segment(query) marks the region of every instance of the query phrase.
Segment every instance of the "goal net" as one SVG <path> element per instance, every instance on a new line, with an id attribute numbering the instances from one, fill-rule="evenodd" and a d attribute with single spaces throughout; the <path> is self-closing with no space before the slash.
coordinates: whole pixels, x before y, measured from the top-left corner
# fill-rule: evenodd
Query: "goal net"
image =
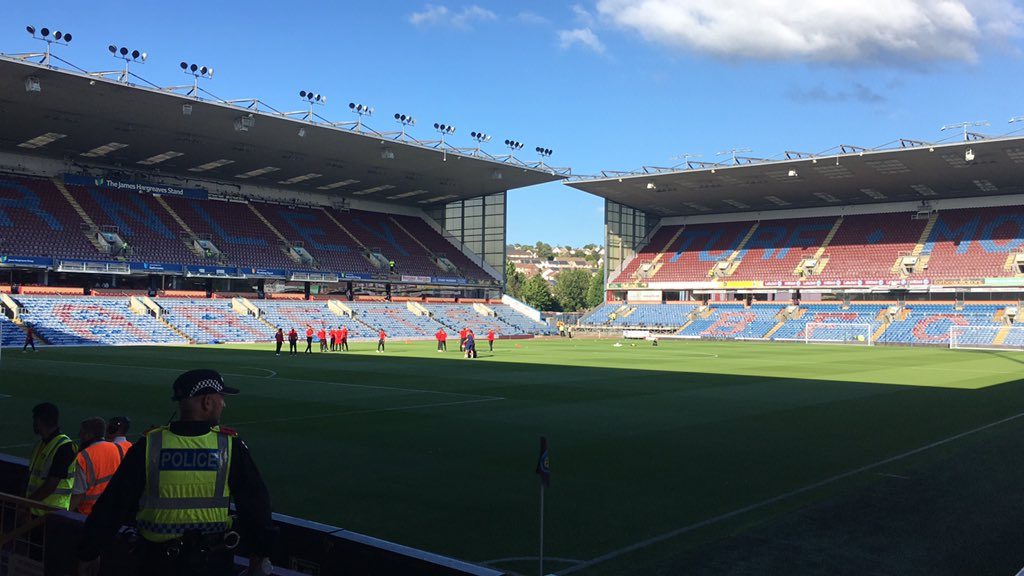
<path id="1" fill-rule="evenodd" d="M 1003 350 L 1024 350 L 1024 326 L 1004 325 L 1006 326 L 952 326 L 949 330 L 949 348 L 954 349 Z"/>
<path id="2" fill-rule="evenodd" d="M 872 345 L 871 339 L 872 329 L 870 324 L 846 323 L 807 323 L 804 332 L 804 343 L 833 343 L 859 345 Z"/>

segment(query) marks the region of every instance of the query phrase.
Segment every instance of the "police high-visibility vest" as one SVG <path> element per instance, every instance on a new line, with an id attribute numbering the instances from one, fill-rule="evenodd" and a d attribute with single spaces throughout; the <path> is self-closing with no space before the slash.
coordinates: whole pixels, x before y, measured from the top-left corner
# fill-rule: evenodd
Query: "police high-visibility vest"
<path id="1" fill-rule="evenodd" d="M 87 488 L 78 504 L 78 511 L 85 515 L 89 515 L 96 502 L 105 489 L 122 461 L 121 449 L 114 442 L 98 441 L 81 450 L 75 459 L 79 469 L 83 470 Z"/>
<path id="2" fill-rule="evenodd" d="M 183 436 L 175 434 L 166 427 L 151 430 L 146 436 L 146 482 L 136 518 L 137 527 L 144 538 L 152 542 L 162 542 L 182 537 L 185 532 L 215 533 L 224 532 L 231 527 L 229 512 L 230 491 L 228 481 L 232 450 L 231 434 L 214 427 L 206 434 L 199 436 Z"/>
<path id="3" fill-rule="evenodd" d="M 30 461 L 29 476 L 26 493 L 28 497 L 44 484 L 48 478 L 54 456 L 58 449 L 66 444 L 73 444 L 70 438 L 63 434 L 58 434 L 45 445 L 41 442 L 35 447 Z M 71 461 L 65 476 L 61 478 L 53 492 L 42 500 L 43 503 L 53 507 L 65 510 L 69 509 L 74 480 L 74 460 Z M 33 515 L 43 515 L 48 511 L 41 509 L 31 509 Z"/>

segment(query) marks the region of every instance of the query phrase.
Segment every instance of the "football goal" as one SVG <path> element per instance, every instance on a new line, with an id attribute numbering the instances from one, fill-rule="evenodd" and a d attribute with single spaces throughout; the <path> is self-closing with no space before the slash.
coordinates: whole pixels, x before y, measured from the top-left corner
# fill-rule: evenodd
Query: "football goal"
<path id="1" fill-rule="evenodd" d="M 949 348 L 954 349 L 1003 350 L 1024 350 L 1024 326 L 1002 325 L 1004 326 L 952 326 L 949 330 Z"/>
<path id="2" fill-rule="evenodd" d="M 831 343 L 861 345 L 871 345 L 872 328 L 870 324 L 852 323 L 807 323 L 804 332 L 804 343 Z"/>

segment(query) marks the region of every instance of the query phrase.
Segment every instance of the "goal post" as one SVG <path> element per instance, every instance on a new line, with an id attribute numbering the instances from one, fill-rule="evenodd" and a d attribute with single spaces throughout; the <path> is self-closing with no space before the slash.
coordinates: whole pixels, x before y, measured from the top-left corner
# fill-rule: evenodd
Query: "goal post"
<path id="1" fill-rule="evenodd" d="M 997 326 L 950 326 L 949 331 L 949 349 L 998 350 L 1009 350 L 1024 351 L 1024 326 L 1005 325 Z"/>
<path id="2" fill-rule="evenodd" d="M 804 331 L 804 343 L 828 343 L 872 346 L 871 338 L 873 330 L 870 324 L 862 323 L 807 323 Z"/>

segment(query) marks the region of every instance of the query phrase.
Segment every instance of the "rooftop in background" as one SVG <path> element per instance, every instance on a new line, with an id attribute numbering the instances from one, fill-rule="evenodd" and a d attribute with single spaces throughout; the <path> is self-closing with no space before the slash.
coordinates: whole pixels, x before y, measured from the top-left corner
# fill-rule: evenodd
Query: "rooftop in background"
<path id="1" fill-rule="evenodd" d="M 440 141 L 416 141 L 405 134 L 376 132 L 351 122 L 337 127 L 315 116 L 315 123 L 263 108 L 254 100 L 231 102 L 200 99 L 164 89 L 131 85 L 93 74 L 63 70 L 0 55 L 0 151 L 44 156 L 102 166 L 123 172 L 158 172 L 162 176 L 283 188 L 424 207 L 562 179 L 570 170 L 550 167 L 538 162 L 525 163 L 512 156 L 492 156 L 477 149 L 452 147 Z"/>
<path id="2" fill-rule="evenodd" d="M 840 147 L 835 153 L 815 155 L 787 152 L 788 159 L 770 161 L 739 157 L 731 165 L 689 162 L 689 169 L 646 168 L 640 173 L 605 173 L 599 178 L 566 182 L 569 186 L 661 217 L 749 212 L 859 204 L 1018 194 L 1024 193 L 1024 184 L 1020 177 L 1024 163 L 1024 138 L 1018 136 L 989 138 L 970 133 L 964 141 L 940 144 L 901 139 L 893 149 L 867 149 L 850 146 Z"/>

